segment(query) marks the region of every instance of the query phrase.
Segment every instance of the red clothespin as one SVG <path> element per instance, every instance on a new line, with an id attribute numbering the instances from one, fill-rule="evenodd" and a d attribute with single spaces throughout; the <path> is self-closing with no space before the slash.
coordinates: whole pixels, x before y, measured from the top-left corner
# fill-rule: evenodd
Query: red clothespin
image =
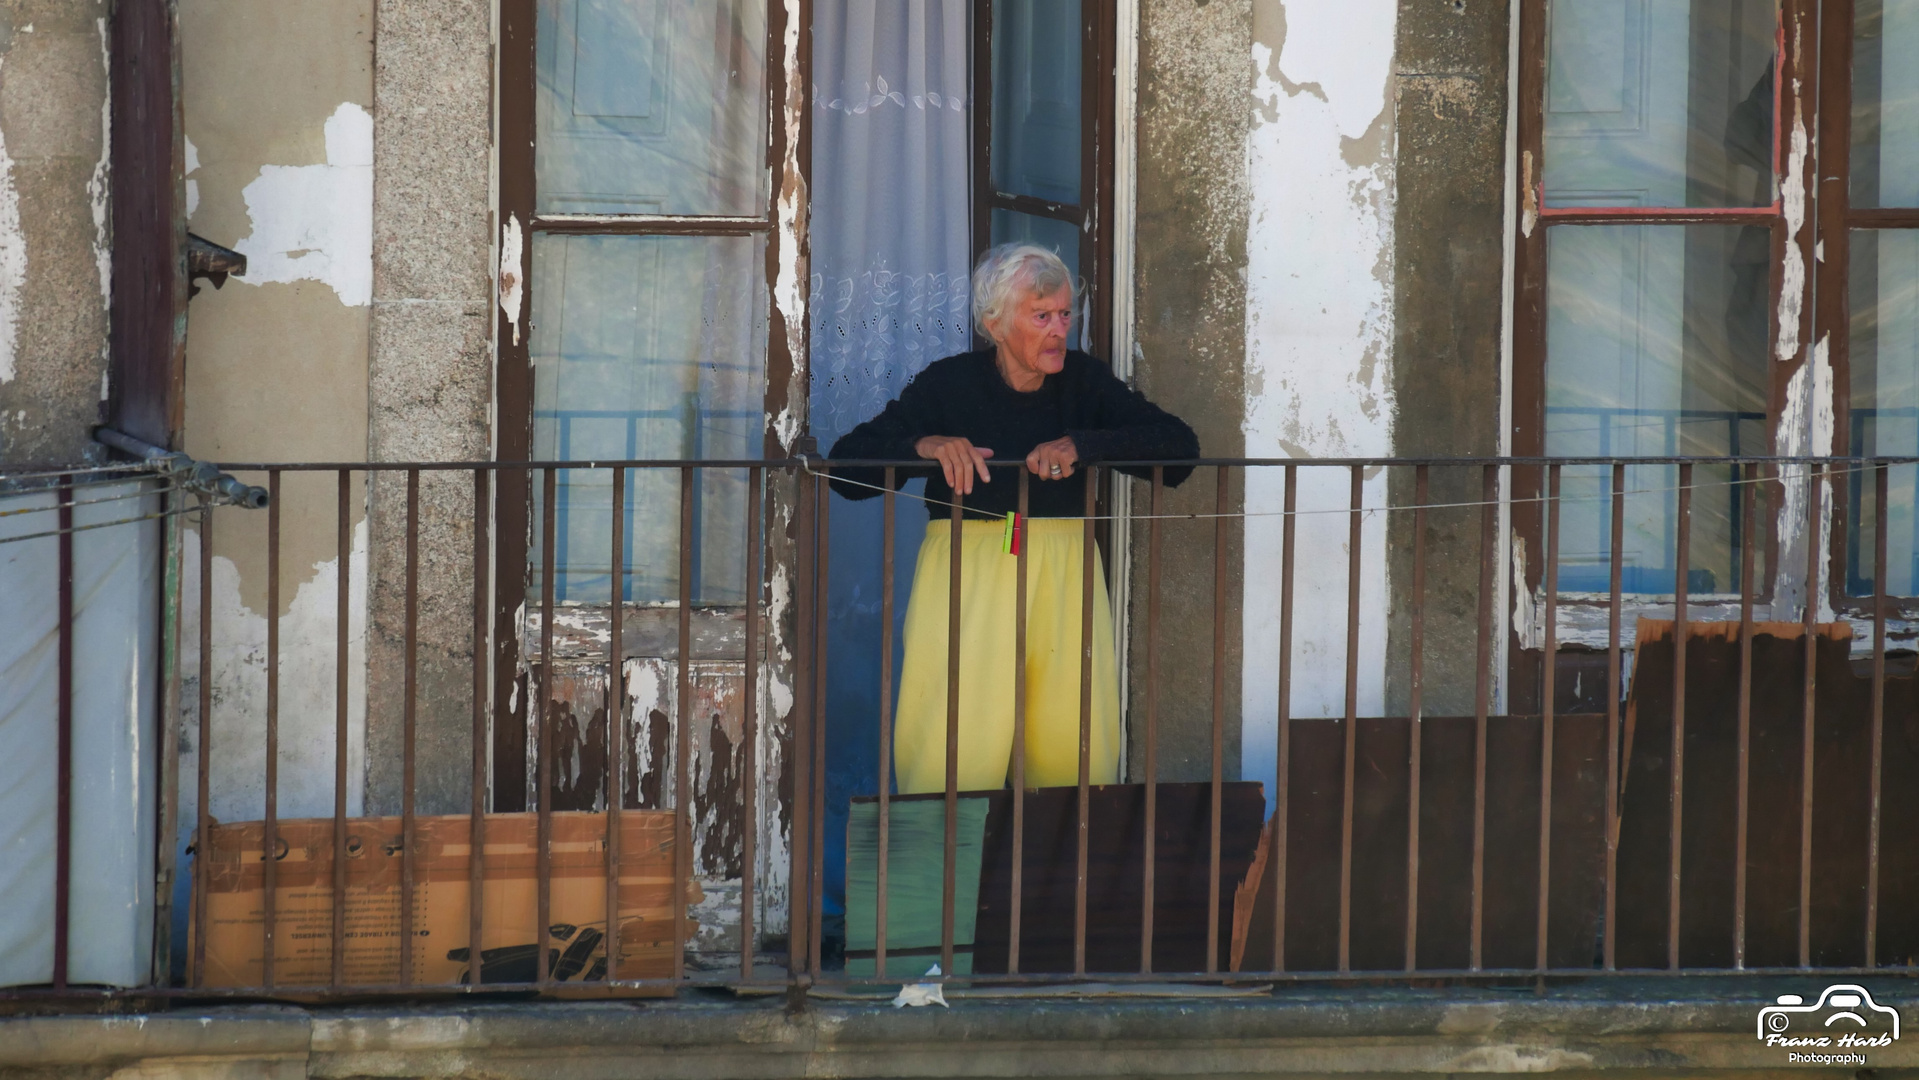
<path id="1" fill-rule="evenodd" d="M 1016 512 L 1008 512 L 1006 516 L 1002 544 L 1003 553 L 1016 556 L 1020 553 L 1025 523 Z"/>

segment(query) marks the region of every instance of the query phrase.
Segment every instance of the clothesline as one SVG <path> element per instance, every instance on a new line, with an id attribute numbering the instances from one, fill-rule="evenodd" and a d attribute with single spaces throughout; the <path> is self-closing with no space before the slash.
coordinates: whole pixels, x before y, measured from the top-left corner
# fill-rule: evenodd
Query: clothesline
<path id="1" fill-rule="evenodd" d="M 1356 508 L 1340 507 L 1304 510 L 1244 511 L 1217 513 L 1049 515 L 1046 520 L 1082 521 L 1145 520 L 1210 520 L 1214 519 L 1352 514 Z M 1356 512 L 1366 515 L 1414 510 L 1429 510 L 1548 503 L 1551 497 L 1543 495 L 1522 498 L 1360 507 Z M 899 490 L 895 494 L 933 506 L 981 515 L 983 520 L 998 521 L 1006 515 Z M 802 459 L 801 464 L 806 473 L 832 482 L 884 493 L 889 490 L 882 486 L 820 472 L 812 467 L 810 460 Z M 1723 481 L 1709 481 L 1688 485 L 1693 489 L 1720 487 L 1730 488 L 1769 481 L 1770 477 L 1759 476 Z M 1681 485 L 1667 487 L 1628 489 L 1621 493 L 1625 496 L 1671 494 L 1683 490 Z M 1611 501 L 1614 493 L 1589 496 L 1559 496 L 1560 503 Z M 1862 473 L 1878 466 L 1862 466 L 1853 468 L 1828 470 L 1826 476 L 1837 477 Z"/>

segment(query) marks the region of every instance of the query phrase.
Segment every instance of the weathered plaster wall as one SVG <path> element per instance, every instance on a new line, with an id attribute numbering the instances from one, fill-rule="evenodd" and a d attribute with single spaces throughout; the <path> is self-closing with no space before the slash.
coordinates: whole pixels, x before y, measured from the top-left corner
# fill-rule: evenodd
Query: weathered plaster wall
<path id="1" fill-rule="evenodd" d="M 107 215 L 107 4 L 101 0 L 6 0 L 0 3 L 0 464 L 75 462 L 90 453 L 90 434 L 106 396 L 106 354 L 110 248 Z"/>
<path id="2" fill-rule="evenodd" d="M 1245 144 L 1250 114 L 1224 104 L 1245 99 L 1253 11 L 1247 0 L 1141 0 L 1140 11 L 1134 373 L 1136 384 L 1150 398 L 1193 424 L 1206 456 L 1242 455 L 1247 304 L 1245 284 L 1249 187 Z M 1159 653 L 1160 779 L 1201 780 L 1210 777 L 1213 652 L 1214 522 L 1164 522 Z M 1224 714 L 1230 718 L 1239 711 L 1243 530 L 1229 521 Z M 1146 646 L 1146 528 L 1135 525 L 1131 606 L 1130 678 L 1134 717 L 1142 716 Z M 1216 476 L 1203 469 L 1164 497 L 1161 513 L 1214 511 Z M 1227 723 L 1224 775 L 1236 776 L 1240 757 L 1238 725 Z M 1129 773 L 1138 777 L 1143 764 L 1144 733 L 1136 728 L 1129 736 Z M 1135 512 L 1145 513 L 1146 487 L 1136 484 Z M 1228 509 L 1239 507 L 1241 495 L 1235 478 Z"/>
<path id="3" fill-rule="evenodd" d="M 1254 0 L 1250 133 L 1246 143 L 1251 192 L 1246 293 L 1245 446 L 1249 457 L 1379 457 L 1391 452 L 1394 408 L 1394 0 Z M 1297 527 L 1291 708 L 1295 717 L 1340 716 L 1346 707 L 1348 541 L 1350 474 L 1341 468 L 1300 468 L 1299 511 Z M 1247 520 L 1248 593 L 1244 620 L 1246 777 L 1272 777 L 1276 761 L 1280 614 L 1281 518 L 1258 515 Z M 1368 515 L 1361 542 L 1358 714 L 1378 715 L 1383 706 L 1386 593 L 1383 517 Z M 1279 470 L 1256 470 L 1248 481 L 1248 514 L 1271 515 L 1283 506 L 1284 484 Z M 1382 471 L 1364 477 L 1364 504 L 1383 505 L 1388 484 Z"/>
<path id="4" fill-rule="evenodd" d="M 485 0 L 379 4 L 373 92 L 375 100 L 371 332 L 366 454 L 374 461 L 473 460 L 489 458 L 492 384 L 490 244 L 493 5 Z M 470 473 L 423 473 L 421 498 L 416 720 L 417 806 L 421 813 L 461 812 L 469 808 L 472 680 L 472 481 Z M 375 483 L 371 497 L 373 586 L 369 642 L 370 804 L 388 813 L 400 810 L 405 667 L 406 496 L 404 474 L 387 473 Z"/>
<path id="5" fill-rule="evenodd" d="M 1395 296 L 1393 452 L 1403 456 L 1497 455 L 1500 447 L 1504 171 L 1506 167 L 1510 20 L 1508 0 L 1412 0 L 1401 3 L 1397 36 L 1397 149 L 1392 278 Z M 1477 508 L 1429 511 L 1424 710 L 1429 715 L 1461 715 L 1474 709 L 1480 518 Z M 1404 709 L 1408 686 L 1409 622 L 1403 602 L 1394 613 L 1390 639 L 1389 708 Z M 1480 498 L 1481 482 L 1478 469 L 1434 469 L 1429 501 L 1455 504 Z M 1391 576 L 1396 583 L 1412 581 L 1411 515 L 1397 515 L 1392 525 Z M 1389 494 L 1398 505 L 1412 503 L 1414 477 L 1404 469 L 1390 479 Z"/>
<path id="6" fill-rule="evenodd" d="M 351 461 L 365 458 L 373 157 L 371 1 L 181 0 L 180 15 L 189 225 L 193 232 L 247 254 L 250 271 L 215 290 L 204 285 L 189 305 L 184 449 L 195 457 L 220 461 Z M 281 639 L 281 815 L 324 815 L 332 812 L 339 545 L 337 481 L 331 474 L 288 474 L 282 493 L 280 607 L 268 610 L 265 512 L 220 510 L 213 537 L 214 814 L 227 820 L 262 813 L 267 619 L 279 618 Z M 368 543 L 363 483 L 349 486 L 349 808 L 357 813 L 363 772 L 365 597 Z M 197 535 L 187 542 L 187 642 L 197 642 Z M 194 755 L 196 685 L 187 686 L 182 751 Z M 197 671 L 197 656 L 188 656 L 185 671 Z"/>

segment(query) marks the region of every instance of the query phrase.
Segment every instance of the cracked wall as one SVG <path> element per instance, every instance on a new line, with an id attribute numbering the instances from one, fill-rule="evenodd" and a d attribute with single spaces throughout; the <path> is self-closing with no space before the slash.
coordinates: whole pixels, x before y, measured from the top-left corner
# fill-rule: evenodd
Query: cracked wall
<path id="1" fill-rule="evenodd" d="M 1507 0 L 1421 0 L 1401 3 L 1396 50 L 1397 143 L 1393 285 L 1395 296 L 1393 453 L 1404 456 L 1494 455 L 1501 452 L 1503 297 L 1510 18 Z M 1476 507 L 1428 512 L 1424 712 L 1428 715 L 1469 715 L 1474 708 L 1480 518 Z M 1409 686 L 1410 620 L 1403 602 L 1394 610 L 1389 641 L 1389 709 L 1404 710 Z M 1432 469 L 1429 502 L 1453 503 L 1477 500 L 1481 491 L 1479 469 Z M 1412 581 L 1411 515 L 1395 515 L 1390 548 L 1390 576 L 1396 583 Z M 1412 470 L 1398 470 L 1387 492 L 1397 505 L 1414 501 Z"/>
<path id="2" fill-rule="evenodd" d="M 1134 383 L 1143 393 L 1195 427 L 1205 456 L 1237 457 L 1243 453 L 1244 378 L 1249 179 L 1245 152 L 1249 115 L 1226 104 L 1244 98 L 1252 9 L 1245 0 L 1142 0 L 1140 7 Z M 1214 521 L 1163 522 L 1158 712 L 1160 779 L 1193 781 L 1210 778 L 1213 655 Z M 1140 717 L 1145 694 L 1147 533 L 1143 524 L 1134 525 L 1129 662 L 1131 712 Z M 1243 588 L 1241 529 L 1228 522 L 1224 716 L 1237 715 L 1240 695 L 1238 622 Z M 1215 475 L 1202 469 L 1163 496 L 1161 513 L 1212 513 L 1216 502 Z M 1239 770 L 1239 730 L 1229 722 L 1223 748 L 1226 777 Z M 1144 765 L 1144 732 L 1129 732 L 1129 772 L 1137 778 Z M 1135 484 L 1134 512 L 1146 513 L 1147 489 Z M 1238 509 L 1241 494 L 1234 476 L 1227 507 Z"/>

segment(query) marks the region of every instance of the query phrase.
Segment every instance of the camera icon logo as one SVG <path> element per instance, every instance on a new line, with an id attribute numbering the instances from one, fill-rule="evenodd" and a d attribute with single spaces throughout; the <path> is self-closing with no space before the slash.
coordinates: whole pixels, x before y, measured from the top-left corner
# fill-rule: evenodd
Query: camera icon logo
<path id="1" fill-rule="evenodd" d="M 1775 1004 L 1759 1010 L 1756 1036 L 1762 1040 L 1789 1032 L 1813 1034 L 1856 1034 L 1878 1026 L 1889 1020 L 1891 1039 L 1895 1042 L 1900 1036 L 1900 1018 L 1896 1009 L 1876 1003 L 1865 988 L 1851 984 L 1837 984 L 1826 987 L 1815 1002 L 1808 1004 L 1800 995 L 1780 995 Z"/>

